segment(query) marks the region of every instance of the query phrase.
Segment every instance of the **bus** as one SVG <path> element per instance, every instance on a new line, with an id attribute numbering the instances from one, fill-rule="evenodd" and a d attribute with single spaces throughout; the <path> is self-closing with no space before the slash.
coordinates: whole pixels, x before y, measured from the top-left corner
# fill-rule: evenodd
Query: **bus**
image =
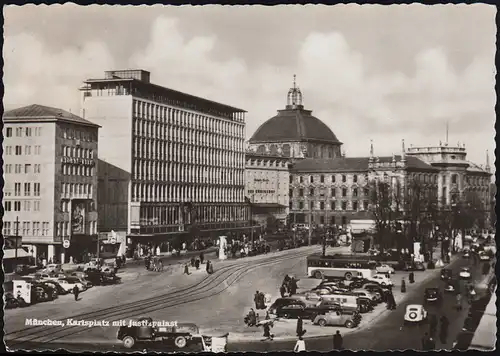
<path id="1" fill-rule="evenodd" d="M 329 278 L 340 278 L 348 280 L 352 280 L 354 278 L 368 278 L 374 275 L 377 262 L 369 256 L 336 255 L 323 257 L 321 254 L 314 254 L 307 257 L 307 273 L 308 277 L 313 277 L 318 279 Z"/>

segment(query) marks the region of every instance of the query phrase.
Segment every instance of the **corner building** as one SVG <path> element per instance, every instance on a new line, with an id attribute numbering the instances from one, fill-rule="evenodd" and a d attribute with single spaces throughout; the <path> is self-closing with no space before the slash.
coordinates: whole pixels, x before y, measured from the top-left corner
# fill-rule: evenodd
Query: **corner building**
<path id="1" fill-rule="evenodd" d="M 3 116 L 4 128 L 4 147 L 3 166 L 5 183 L 4 188 L 4 199 L 3 232 L 5 236 L 19 234 L 22 238 L 22 244 L 27 247 L 33 257 L 59 263 L 69 262 L 71 257 L 81 262 L 87 253 L 96 251 L 98 214 L 97 209 L 97 166 L 98 132 L 99 126 L 67 111 L 56 108 L 39 105 L 31 105 L 5 112 Z M 69 240 L 70 244 L 68 248 L 63 247 L 63 240 Z"/>
<path id="2" fill-rule="evenodd" d="M 102 144 L 99 159 L 100 232 L 115 230 L 120 239 L 126 236 L 127 246 L 135 242 L 159 244 L 178 236 L 182 241 L 193 227 L 202 234 L 217 234 L 245 229 L 249 218 L 248 207 L 244 199 L 244 184 L 245 152 L 244 145 L 245 111 L 150 83 L 150 73 L 142 70 L 108 71 L 103 79 L 87 79 L 81 89 L 83 93 L 83 108 L 86 118 L 102 126 L 99 137 Z"/>

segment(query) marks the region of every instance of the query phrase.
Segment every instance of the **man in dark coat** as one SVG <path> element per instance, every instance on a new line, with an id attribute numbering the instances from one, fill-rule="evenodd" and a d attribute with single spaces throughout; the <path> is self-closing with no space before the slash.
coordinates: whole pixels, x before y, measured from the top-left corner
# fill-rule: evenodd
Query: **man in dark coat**
<path id="1" fill-rule="evenodd" d="M 78 301 L 79 291 L 79 289 L 76 284 L 73 289 L 73 293 L 74 295 L 75 301 Z"/>
<path id="2" fill-rule="evenodd" d="M 265 296 L 263 292 L 260 292 L 259 295 L 259 301 L 260 307 L 261 309 L 265 309 L 266 308 L 265 301 Z"/>
<path id="3" fill-rule="evenodd" d="M 189 275 L 190 274 L 189 270 L 189 266 L 186 262 L 184 269 L 184 274 L 185 274 Z"/>
<path id="4" fill-rule="evenodd" d="M 255 307 L 258 311 L 260 308 L 260 295 L 259 291 L 256 291 L 255 296 L 254 294 L 254 299 Z"/>
<path id="5" fill-rule="evenodd" d="M 193 256 L 190 261 L 191 265 L 191 267 L 194 267 L 195 265 L 195 259 Z"/>
<path id="6" fill-rule="evenodd" d="M 336 350 L 341 350 L 342 348 L 343 340 L 342 335 L 341 335 L 339 330 L 337 330 L 336 333 L 333 338 L 333 349 Z"/>
<path id="7" fill-rule="evenodd" d="M 200 260 L 198 259 L 196 259 L 195 264 L 196 269 L 199 270 L 200 264 Z"/>
<path id="8" fill-rule="evenodd" d="M 203 252 L 201 252 L 199 257 L 200 259 L 201 264 L 203 264 L 204 260 L 204 256 Z"/>
<path id="9" fill-rule="evenodd" d="M 289 291 L 290 291 L 290 295 L 292 295 L 296 294 L 297 288 L 297 280 L 296 282 L 295 278 L 292 278 L 290 282 L 290 286 Z"/>
<path id="10" fill-rule="evenodd" d="M 281 285 L 280 290 L 280 294 L 283 299 L 285 297 L 286 289 L 284 285 Z"/>
<path id="11" fill-rule="evenodd" d="M 299 315 L 297 319 L 296 333 L 298 337 L 301 337 L 303 334 L 303 321 L 301 317 Z"/>

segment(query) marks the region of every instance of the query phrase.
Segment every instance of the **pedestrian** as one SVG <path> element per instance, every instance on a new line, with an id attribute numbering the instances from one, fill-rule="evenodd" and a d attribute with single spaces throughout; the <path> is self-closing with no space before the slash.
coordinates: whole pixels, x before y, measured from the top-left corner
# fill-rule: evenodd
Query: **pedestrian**
<path id="1" fill-rule="evenodd" d="M 259 294 L 259 298 L 260 308 L 262 309 L 266 309 L 265 300 L 265 296 L 263 292 L 260 292 Z"/>
<path id="2" fill-rule="evenodd" d="M 429 314 L 429 332 L 432 337 L 435 336 L 437 329 L 438 323 L 437 318 L 435 314 L 431 314 L 430 316 Z"/>
<path id="3" fill-rule="evenodd" d="M 401 293 L 405 293 L 406 291 L 406 285 L 404 277 L 402 278 L 401 287 Z"/>
<path id="4" fill-rule="evenodd" d="M 189 275 L 190 275 L 189 268 L 189 266 L 186 262 L 184 269 L 184 274 Z"/>
<path id="5" fill-rule="evenodd" d="M 75 301 L 78 301 L 79 291 L 79 289 L 77 285 L 75 285 L 73 289 L 73 292 Z"/>
<path id="6" fill-rule="evenodd" d="M 271 327 L 271 323 L 270 322 L 266 322 L 263 326 L 264 330 L 264 334 L 265 340 L 273 340 L 274 336 L 270 331 Z"/>
<path id="7" fill-rule="evenodd" d="M 204 256 L 203 252 L 201 252 L 199 257 L 200 259 L 200 263 L 203 264 L 204 262 Z"/>
<path id="8" fill-rule="evenodd" d="M 301 317 L 300 318 L 300 314 L 297 319 L 296 332 L 296 333 L 298 337 L 302 337 L 303 333 L 303 321 Z"/>
<path id="9" fill-rule="evenodd" d="M 195 259 L 193 256 L 190 261 L 191 265 L 191 267 L 195 267 Z"/>
<path id="10" fill-rule="evenodd" d="M 414 272 L 410 272 L 409 276 L 409 280 L 410 284 L 413 284 L 415 281 L 414 276 Z"/>
<path id="11" fill-rule="evenodd" d="M 446 344 L 447 342 L 448 330 L 449 322 L 447 318 L 443 315 L 441 318 L 441 319 L 440 340 L 442 344 Z"/>
<path id="12" fill-rule="evenodd" d="M 296 343 L 294 348 L 294 352 L 297 352 L 306 351 L 306 348 L 305 343 L 302 337 L 303 336 L 299 336 L 299 337 Z"/>
<path id="13" fill-rule="evenodd" d="M 343 340 L 342 335 L 341 335 L 339 330 L 337 330 L 336 333 L 333 338 L 333 349 L 336 350 L 342 350 L 343 342 Z"/>
<path id="14" fill-rule="evenodd" d="M 297 288 L 297 281 L 292 277 L 290 281 L 290 286 L 289 290 L 290 292 L 290 296 L 296 294 Z"/>
<path id="15" fill-rule="evenodd" d="M 458 292 L 456 296 L 456 307 L 457 311 L 461 311 L 462 309 L 462 296 L 460 292 Z"/>
<path id="16" fill-rule="evenodd" d="M 210 273 L 210 262 L 208 259 L 206 262 L 206 271 L 209 275 Z"/>
<path id="17" fill-rule="evenodd" d="M 254 299 L 255 307 L 258 311 L 260 309 L 260 305 L 259 301 L 260 299 L 260 295 L 259 291 L 256 291 L 255 296 L 254 294 Z"/>
<path id="18" fill-rule="evenodd" d="M 286 289 L 284 285 L 282 284 L 280 288 L 280 294 L 283 299 L 285 297 Z"/>
<path id="19" fill-rule="evenodd" d="M 199 270 L 200 264 L 200 260 L 198 259 L 196 259 L 195 264 L 196 269 Z"/>

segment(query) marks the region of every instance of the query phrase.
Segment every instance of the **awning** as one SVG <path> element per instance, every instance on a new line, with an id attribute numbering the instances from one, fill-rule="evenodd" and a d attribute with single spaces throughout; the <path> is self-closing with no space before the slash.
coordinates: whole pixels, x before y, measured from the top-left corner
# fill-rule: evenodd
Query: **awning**
<path id="1" fill-rule="evenodd" d="M 4 255 L 3 259 L 12 259 L 16 258 L 16 254 L 15 249 L 5 249 L 4 251 Z M 31 257 L 31 255 L 27 253 L 24 249 L 20 248 L 18 249 L 17 250 L 17 256 L 18 258 L 27 257 Z"/>

